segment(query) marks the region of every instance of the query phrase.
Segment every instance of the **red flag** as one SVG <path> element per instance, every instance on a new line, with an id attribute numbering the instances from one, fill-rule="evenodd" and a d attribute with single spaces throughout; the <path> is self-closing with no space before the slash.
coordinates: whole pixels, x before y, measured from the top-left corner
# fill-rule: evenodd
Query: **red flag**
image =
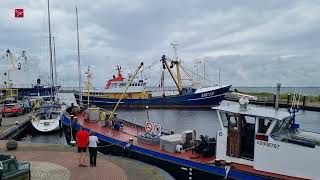
<path id="1" fill-rule="evenodd" d="M 15 9 L 15 18 L 23 18 L 24 16 L 24 9 Z"/>

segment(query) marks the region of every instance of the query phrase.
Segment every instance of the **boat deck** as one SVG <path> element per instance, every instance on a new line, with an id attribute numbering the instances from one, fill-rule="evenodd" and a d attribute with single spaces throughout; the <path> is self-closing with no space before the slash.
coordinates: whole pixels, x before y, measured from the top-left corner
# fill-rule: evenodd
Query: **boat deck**
<path id="1" fill-rule="evenodd" d="M 77 114 L 78 123 L 84 127 L 92 130 L 98 133 L 117 140 L 125 142 L 128 142 L 131 137 L 137 146 L 150 150 L 169 155 L 183 159 L 188 160 L 199 163 L 206 164 L 210 164 L 214 163 L 215 157 L 203 157 L 196 154 L 192 154 L 191 149 L 184 152 L 178 153 L 173 153 L 161 150 L 159 145 L 152 145 L 138 142 L 137 139 L 138 135 L 144 133 L 143 129 L 132 126 L 125 124 L 121 131 L 113 130 L 109 128 L 101 126 L 100 122 L 90 122 L 84 121 L 84 117 L 83 113 Z M 279 179 L 302 179 L 300 178 L 292 177 L 266 172 L 255 170 L 252 166 L 244 165 L 236 163 L 231 163 L 232 169 L 234 169 L 253 174 L 261 175 Z"/>

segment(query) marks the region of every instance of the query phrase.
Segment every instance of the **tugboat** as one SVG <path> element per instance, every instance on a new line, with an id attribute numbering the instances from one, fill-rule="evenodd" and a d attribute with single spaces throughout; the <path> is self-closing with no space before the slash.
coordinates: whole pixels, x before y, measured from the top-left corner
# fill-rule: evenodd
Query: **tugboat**
<path id="1" fill-rule="evenodd" d="M 161 168 L 169 173 L 177 179 L 213 179 L 217 178 L 234 179 L 320 179 L 320 173 L 318 166 L 320 163 L 320 134 L 301 130 L 295 121 L 296 115 L 296 109 L 287 111 L 272 109 L 267 109 L 260 107 L 250 107 L 246 102 L 242 100 L 242 104 L 213 107 L 213 112 L 217 113 L 220 125 L 220 129 L 215 138 L 208 138 L 201 135 L 201 141 L 196 140 L 195 132 L 193 130 L 187 131 L 181 134 L 172 134 L 160 133 L 160 143 L 148 143 L 138 140 L 139 135 L 149 132 L 152 126 L 146 124 L 145 128 L 131 125 L 124 120 L 120 128 L 109 128 L 121 120 L 116 118 L 112 118 L 105 123 L 106 127 L 102 126 L 100 120 L 109 119 L 99 115 L 89 114 L 82 112 L 70 115 L 70 109 L 64 114 L 62 122 L 67 142 L 73 141 L 73 138 L 81 126 L 88 131 L 90 130 L 95 131 L 100 143 L 97 148 L 102 153 L 125 156 L 152 164 Z M 99 111 L 95 110 L 91 110 L 91 112 L 102 114 L 101 109 Z"/>
<path id="2" fill-rule="evenodd" d="M 173 95 L 166 95 L 164 91 L 161 95 L 155 96 L 152 91 L 146 88 L 146 83 L 144 80 L 134 81 L 130 83 L 128 89 L 119 105 L 120 108 L 144 108 L 147 106 L 151 108 L 199 108 L 203 107 L 208 108 L 212 106 L 219 105 L 224 98 L 225 94 L 229 91 L 231 85 L 218 86 L 211 86 L 202 88 L 184 87 L 182 85 L 181 72 L 181 61 L 176 55 L 174 59 L 170 59 L 165 55 L 163 55 L 160 61 L 162 64 L 164 70 L 167 69 L 177 88 L 177 93 Z M 113 107 L 118 101 L 129 81 L 124 78 L 121 72 L 121 67 L 117 66 L 118 75 L 107 81 L 104 91 L 92 91 L 87 88 L 87 92 L 76 92 L 74 96 L 78 104 L 88 104 L 89 101 L 91 105 L 107 108 Z M 163 86 L 164 77 L 162 73 L 160 86 Z M 171 69 L 175 67 L 176 69 L 176 76 Z M 89 81 L 87 84 L 91 84 Z"/>

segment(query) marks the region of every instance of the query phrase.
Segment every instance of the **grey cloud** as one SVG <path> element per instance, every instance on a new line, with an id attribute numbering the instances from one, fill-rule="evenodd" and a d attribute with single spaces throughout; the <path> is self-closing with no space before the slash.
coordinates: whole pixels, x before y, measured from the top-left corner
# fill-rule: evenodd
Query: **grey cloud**
<path id="1" fill-rule="evenodd" d="M 183 58 L 189 69 L 193 69 L 194 59 L 206 57 L 208 65 L 208 77 L 213 83 L 217 83 L 217 69 L 221 68 L 222 82 L 236 85 L 259 86 L 273 86 L 276 82 L 280 81 L 289 86 L 298 84 L 304 86 L 319 85 L 319 60 L 319 19 L 319 1 L 294 1 L 290 0 L 252 1 L 247 0 L 233 1 L 198 1 L 194 0 L 186 1 L 149 1 L 111 0 L 109 1 L 78 1 L 80 28 L 80 42 L 82 66 L 83 71 L 90 65 L 94 65 L 94 82 L 96 86 L 102 86 L 106 80 L 114 74 L 114 67 L 119 64 L 125 67 L 135 67 L 140 61 L 144 61 L 147 65 L 159 59 L 163 53 L 172 56 L 173 52 L 169 45 L 172 41 L 179 43 L 179 56 Z M 46 15 L 46 1 L 31 0 L 27 1 L 20 0 L 0 1 L 0 49 L 3 53 L 8 47 L 15 52 L 27 50 L 29 55 L 34 57 L 42 66 L 44 72 L 48 67 L 48 51 Z M 57 43 L 58 72 L 66 84 L 77 84 L 76 28 L 75 21 L 75 1 L 51 0 L 52 29 Z M 25 8 L 25 18 L 21 20 L 13 19 L 13 10 L 17 7 Z M 158 80 L 159 73 L 151 74 L 154 81 Z M 159 72 L 158 68 L 152 72 Z"/>

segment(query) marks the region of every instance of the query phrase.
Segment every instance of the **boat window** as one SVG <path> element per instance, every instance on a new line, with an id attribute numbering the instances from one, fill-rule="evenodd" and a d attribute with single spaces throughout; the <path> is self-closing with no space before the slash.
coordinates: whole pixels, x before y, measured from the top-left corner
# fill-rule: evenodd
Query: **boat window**
<path id="1" fill-rule="evenodd" d="M 226 127 L 228 126 L 228 122 L 227 117 L 225 112 L 220 112 L 219 111 L 222 122 L 223 126 Z"/>
<path id="2" fill-rule="evenodd" d="M 248 116 L 240 115 L 241 118 L 244 124 L 245 123 L 255 124 L 255 122 L 256 118 L 251 116 Z"/>
<path id="3" fill-rule="evenodd" d="M 259 121 L 258 133 L 262 133 L 265 134 L 270 126 L 272 122 L 272 120 L 263 118 L 260 118 L 258 119 Z"/>
<path id="4" fill-rule="evenodd" d="M 293 119 L 290 117 L 288 117 L 284 119 L 282 124 L 280 130 L 281 131 L 287 130 L 290 126 Z"/>
<path id="5" fill-rule="evenodd" d="M 126 86 L 126 83 L 120 83 L 119 86 L 120 87 Z"/>
<path id="6" fill-rule="evenodd" d="M 51 119 L 56 119 L 60 116 L 59 115 L 58 113 L 54 113 L 52 114 L 51 115 Z"/>
<path id="7" fill-rule="evenodd" d="M 273 130 L 272 133 L 275 133 L 287 130 L 290 126 L 292 122 L 293 118 L 292 117 L 288 117 L 282 120 L 283 121 L 278 121 Z"/>
<path id="8" fill-rule="evenodd" d="M 230 116 L 228 115 L 230 119 L 230 124 L 231 128 L 236 129 L 238 129 L 238 123 L 237 125 L 238 121 L 238 118 L 236 116 L 232 115 Z"/>

